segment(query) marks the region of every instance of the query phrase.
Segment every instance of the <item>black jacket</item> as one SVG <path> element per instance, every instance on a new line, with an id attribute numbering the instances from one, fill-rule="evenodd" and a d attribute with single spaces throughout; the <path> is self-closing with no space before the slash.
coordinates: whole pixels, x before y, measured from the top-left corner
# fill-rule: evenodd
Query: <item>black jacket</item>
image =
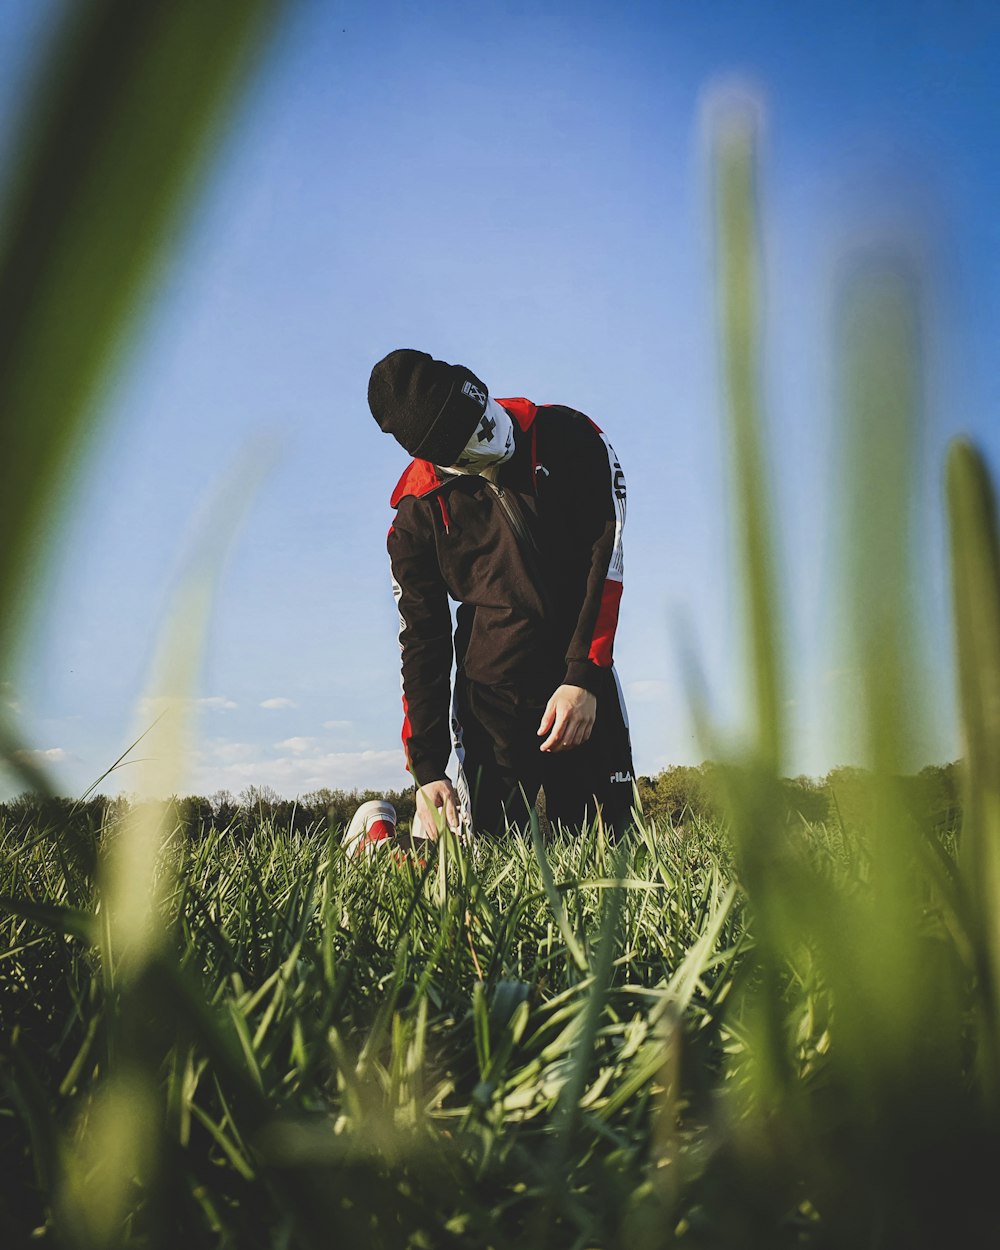
<path id="1" fill-rule="evenodd" d="M 523 398 L 497 400 L 515 419 L 515 449 L 510 460 L 500 467 L 495 487 L 478 475 L 446 475 L 424 460 L 413 460 L 393 492 L 391 503 L 398 510 L 387 541 L 400 622 L 404 716 L 403 741 L 409 767 L 418 785 L 445 777 L 451 746 L 449 723 L 452 658 L 471 681 L 509 688 L 521 702 L 543 705 L 561 682 L 596 691 L 610 667 L 623 575 L 621 533 L 625 517 L 625 482 L 616 454 L 598 427 L 584 415 L 564 406 L 536 406 Z M 448 596 L 459 604 L 453 643 Z"/>

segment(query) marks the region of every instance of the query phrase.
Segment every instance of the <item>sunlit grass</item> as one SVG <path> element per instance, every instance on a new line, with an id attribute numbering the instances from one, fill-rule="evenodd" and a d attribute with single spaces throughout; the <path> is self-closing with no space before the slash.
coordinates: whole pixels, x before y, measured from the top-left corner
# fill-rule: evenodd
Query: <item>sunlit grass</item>
<path id="1" fill-rule="evenodd" d="M 913 633 L 912 464 L 920 414 L 920 285 L 906 266 L 859 266 L 841 296 L 843 600 L 852 607 L 851 649 L 865 680 L 860 721 L 872 777 L 865 819 L 807 823 L 790 810 L 780 774 L 787 749 L 776 527 L 763 466 L 756 119 L 740 109 L 719 119 L 714 152 L 720 322 L 753 719 L 741 757 L 723 762 L 724 814 L 686 819 L 684 831 L 643 819 L 619 848 L 598 827 L 544 842 L 537 828 L 465 847 L 445 836 L 419 860 L 346 858 L 336 824 L 296 832 L 260 819 L 233 828 L 185 827 L 167 806 L 144 806 L 95 830 L 81 808 L 2 838 L 3 949 L 0 953 L 2 1230 L 18 1245 L 36 1228 L 63 1246 L 503 1246 L 904 1247 L 987 1244 L 996 1236 L 990 1170 L 1000 1144 L 1000 561 L 993 487 L 974 447 L 955 445 L 947 469 L 966 788 L 958 851 L 901 784 L 922 683 Z M 9 673 L 43 527 L 60 505 L 76 450 L 215 113 L 268 5 L 116 4 L 81 5 L 50 115 L 28 147 L 0 261 L 0 326 L 7 355 L 0 382 L 0 678 Z M 203 568 L 192 585 L 199 606 L 167 621 L 166 673 L 153 693 L 183 696 L 196 679 L 201 619 L 216 579 Z M 93 209 L 96 180 L 130 209 L 134 247 L 119 247 Z M 172 108 L 176 132 L 153 168 L 137 156 Z M 28 785 L 46 789 L 7 725 L 0 746 Z M 168 770 L 182 758 L 179 743 L 157 748 Z M 89 161 L 69 160 L 84 135 Z"/>
<path id="2" fill-rule="evenodd" d="M 179 829 L 171 841 L 178 865 L 175 886 L 160 908 L 179 972 L 156 971 L 154 984 L 178 976 L 211 1010 L 213 1019 L 171 1018 L 186 991 L 170 989 L 170 1009 L 143 996 L 145 1044 L 163 1046 L 160 1073 L 168 1121 L 161 1152 L 184 1148 L 164 1186 L 190 1185 L 204 1162 L 214 1161 L 216 1218 L 238 1245 L 260 1244 L 287 1221 L 308 1239 L 310 1228 L 335 1227 L 357 1236 L 360 1221 L 378 1241 L 402 1218 L 433 1242 L 437 1225 L 457 1220 L 483 1245 L 495 1220 L 500 1245 L 543 1227 L 561 1239 L 574 1220 L 610 1239 L 632 1205 L 648 1164 L 648 1112 L 664 1062 L 664 1041 L 681 1019 L 704 1068 L 705 1090 L 722 1062 L 721 1013 L 745 933 L 741 913 L 711 845 L 649 833 L 612 866 L 596 834 L 549 843 L 542 860 L 525 840 L 477 846 L 439 900 L 433 860 L 426 870 L 388 855 L 348 860 L 324 828 L 299 836 L 263 824 L 240 846 L 216 831 L 193 841 Z M 74 1074 L 62 1091 L 67 1104 L 87 1108 L 77 1130 L 85 1141 L 101 1136 L 103 1111 L 88 1096 L 106 1084 L 108 1014 L 122 990 L 101 977 L 98 947 L 37 940 L 37 917 L 11 922 L 18 972 L 10 1002 L 23 1024 L 16 1045 L 22 1080 L 44 1080 L 37 1062 Z M 67 905 L 70 893 L 52 844 L 38 844 L 29 873 L 8 857 L 4 870 L 22 895 L 30 879 L 55 909 Z M 69 1019 L 49 998 L 54 979 L 74 988 Z M 316 1167 L 330 1169 L 319 1191 L 304 1183 Z M 448 1178 L 445 1190 L 427 1187 L 429 1173 Z M 280 1187 L 256 1189 L 267 1177 L 285 1178 Z M 198 1228 L 213 1221 L 189 1210 Z"/>

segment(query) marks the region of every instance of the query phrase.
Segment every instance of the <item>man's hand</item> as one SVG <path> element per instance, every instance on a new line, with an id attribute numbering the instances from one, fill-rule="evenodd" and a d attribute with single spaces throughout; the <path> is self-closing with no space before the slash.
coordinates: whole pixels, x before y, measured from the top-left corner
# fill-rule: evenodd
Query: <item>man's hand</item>
<path id="1" fill-rule="evenodd" d="M 589 740 L 596 718 L 597 701 L 595 695 L 581 687 L 564 684 L 557 688 L 549 700 L 537 732 L 539 736 L 549 735 L 540 746 L 541 751 L 559 751 L 572 749 Z"/>
<path id="2" fill-rule="evenodd" d="M 417 787 L 416 796 L 416 812 L 429 839 L 437 839 L 439 825 L 437 813 L 443 809 L 445 823 L 448 828 L 458 832 L 459 827 L 457 794 L 449 779 L 446 777 Z"/>

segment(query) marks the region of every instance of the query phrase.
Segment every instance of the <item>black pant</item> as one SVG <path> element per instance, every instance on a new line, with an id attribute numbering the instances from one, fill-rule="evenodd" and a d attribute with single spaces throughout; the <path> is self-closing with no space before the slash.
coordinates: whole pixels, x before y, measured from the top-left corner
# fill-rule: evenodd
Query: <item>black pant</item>
<path id="1" fill-rule="evenodd" d="M 509 823 L 527 827 L 530 807 L 534 804 L 540 787 L 544 790 L 546 813 L 551 824 L 577 828 L 594 817 L 599 804 L 605 826 L 619 836 L 628 827 L 633 800 L 633 768 L 627 720 L 619 684 L 613 669 L 603 670 L 595 724 L 589 741 L 568 751 L 541 752 L 537 729 L 546 705 L 522 701 L 513 689 L 472 683 L 461 671 L 457 674 L 453 713 L 453 734 L 459 765 L 459 794 L 470 805 L 474 832 L 481 834 L 501 834 Z"/>

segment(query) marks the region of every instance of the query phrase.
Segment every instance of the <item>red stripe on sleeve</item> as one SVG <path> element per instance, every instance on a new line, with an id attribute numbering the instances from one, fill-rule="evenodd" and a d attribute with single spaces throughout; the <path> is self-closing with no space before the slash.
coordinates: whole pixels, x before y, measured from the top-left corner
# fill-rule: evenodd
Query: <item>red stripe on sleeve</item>
<path id="1" fill-rule="evenodd" d="M 622 582 L 608 579 L 604 583 L 600 606 L 588 658 L 600 667 L 611 667 L 613 643 L 618 621 L 620 603 L 623 587 Z"/>

